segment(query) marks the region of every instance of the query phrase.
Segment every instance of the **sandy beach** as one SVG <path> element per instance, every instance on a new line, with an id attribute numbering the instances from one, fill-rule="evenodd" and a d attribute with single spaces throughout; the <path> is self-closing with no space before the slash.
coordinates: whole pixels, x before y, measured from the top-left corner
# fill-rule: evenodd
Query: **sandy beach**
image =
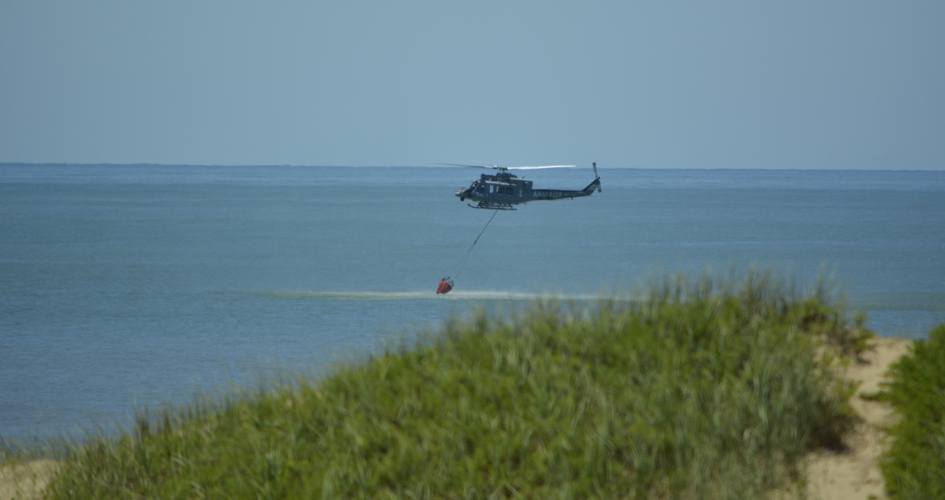
<path id="1" fill-rule="evenodd" d="M 883 403 L 863 400 L 860 394 L 877 392 L 888 366 L 908 352 L 911 341 L 900 339 L 879 337 L 872 340 L 872 348 L 864 353 L 861 362 L 851 364 L 843 370 L 843 376 L 861 382 L 851 404 L 862 418 L 853 434 L 849 436 L 846 442 L 848 449 L 841 453 L 819 453 L 810 455 L 808 467 L 809 494 L 811 498 L 825 500 L 865 499 L 870 498 L 885 499 L 884 485 L 878 462 L 887 445 L 883 428 L 891 423 L 894 417 L 891 406 Z M 57 462 L 50 460 L 39 460 L 0 468 L 0 500 L 41 498 L 40 493 L 57 469 Z"/>

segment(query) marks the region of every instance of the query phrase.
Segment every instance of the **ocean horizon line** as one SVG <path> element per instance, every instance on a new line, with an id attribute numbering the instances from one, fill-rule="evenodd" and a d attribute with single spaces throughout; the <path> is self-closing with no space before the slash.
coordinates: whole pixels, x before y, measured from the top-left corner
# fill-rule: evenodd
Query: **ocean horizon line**
<path id="1" fill-rule="evenodd" d="M 38 167 L 49 166 L 73 166 L 77 167 L 100 166 L 127 167 L 188 167 L 211 168 L 256 168 L 267 167 L 290 168 L 412 168 L 453 169 L 462 167 L 430 164 L 426 165 L 314 165 L 292 164 L 212 164 L 190 163 L 157 163 L 147 162 L 125 163 L 100 162 L 14 162 L 0 162 L 0 167 L 19 166 L 34 166 Z M 755 167 L 658 167 L 612 166 L 607 165 L 600 168 L 610 170 L 683 171 L 803 171 L 818 172 L 945 172 L 945 165 L 941 168 L 833 168 L 811 167 L 781 168 Z M 590 168 L 592 167 L 577 164 L 575 168 Z"/>

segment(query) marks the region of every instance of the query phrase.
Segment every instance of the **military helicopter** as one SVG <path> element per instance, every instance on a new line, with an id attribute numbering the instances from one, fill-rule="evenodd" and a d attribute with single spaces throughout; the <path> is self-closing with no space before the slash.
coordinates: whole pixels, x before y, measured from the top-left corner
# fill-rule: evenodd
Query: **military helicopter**
<path id="1" fill-rule="evenodd" d="M 572 168 L 576 165 L 564 165 L 507 167 L 491 165 L 438 164 L 438 165 L 457 166 L 498 170 L 494 175 L 482 173 L 479 180 L 473 182 L 469 187 L 459 190 L 454 194 L 462 201 L 468 199 L 478 203 L 477 205 L 467 204 L 471 208 L 497 210 L 515 210 L 514 205 L 539 200 L 549 200 L 570 199 L 589 196 L 596 190 L 601 191 L 600 179 L 597 174 L 596 161 L 593 165 L 595 179 L 588 186 L 581 190 L 567 190 L 533 189 L 531 180 L 522 179 L 510 173 L 509 170 L 520 170 L 558 168 Z"/>

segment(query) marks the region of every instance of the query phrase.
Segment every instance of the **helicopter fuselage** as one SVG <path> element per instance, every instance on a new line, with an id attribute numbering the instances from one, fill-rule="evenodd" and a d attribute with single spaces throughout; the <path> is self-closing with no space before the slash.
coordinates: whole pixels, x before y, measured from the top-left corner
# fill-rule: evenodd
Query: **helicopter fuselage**
<path id="1" fill-rule="evenodd" d="M 493 174 L 482 174 L 479 180 L 473 182 L 469 187 L 457 191 L 455 195 L 463 202 L 467 199 L 478 203 L 478 205 L 468 205 L 474 208 L 514 210 L 513 205 L 540 200 L 548 200 L 571 199 L 579 197 L 590 196 L 595 190 L 600 191 L 600 178 L 596 177 L 594 181 L 582 190 L 533 189 L 533 181 L 520 178 L 506 171 Z"/>

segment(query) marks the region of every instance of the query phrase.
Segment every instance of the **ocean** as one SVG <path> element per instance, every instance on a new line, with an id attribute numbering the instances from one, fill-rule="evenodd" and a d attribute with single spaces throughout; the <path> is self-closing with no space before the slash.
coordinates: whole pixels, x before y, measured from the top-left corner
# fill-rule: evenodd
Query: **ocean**
<path id="1" fill-rule="evenodd" d="M 480 305 L 501 310 L 547 294 L 582 301 L 605 293 L 629 291 L 660 273 L 720 274 L 761 266 L 806 286 L 824 271 L 845 292 L 852 307 L 867 314 L 867 325 L 881 335 L 921 339 L 945 318 L 945 171 L 657 170 L 599 167 L 603 191 L 585 199 L 533 202 L 498 214 L 482 232 L 493 211 L 471 209 L 453 195 L 479 176 L 480 170 L 444 167 L 369 167 L 82 165 L 0 165 L 0 439 L 52 436 L 127 426 L 136 410 L 192 401 L 197 393 L 217 394 L 232 384 L 251 387 L 262 374 L 325 371 L 336 361 L 367 355 Z M 581 189 L 594 179 L 590 168 L 526 172 L 537 188 Z M 433 293 L 444 275 L 454 278 L 455 290 L 443 297 Z"/>

